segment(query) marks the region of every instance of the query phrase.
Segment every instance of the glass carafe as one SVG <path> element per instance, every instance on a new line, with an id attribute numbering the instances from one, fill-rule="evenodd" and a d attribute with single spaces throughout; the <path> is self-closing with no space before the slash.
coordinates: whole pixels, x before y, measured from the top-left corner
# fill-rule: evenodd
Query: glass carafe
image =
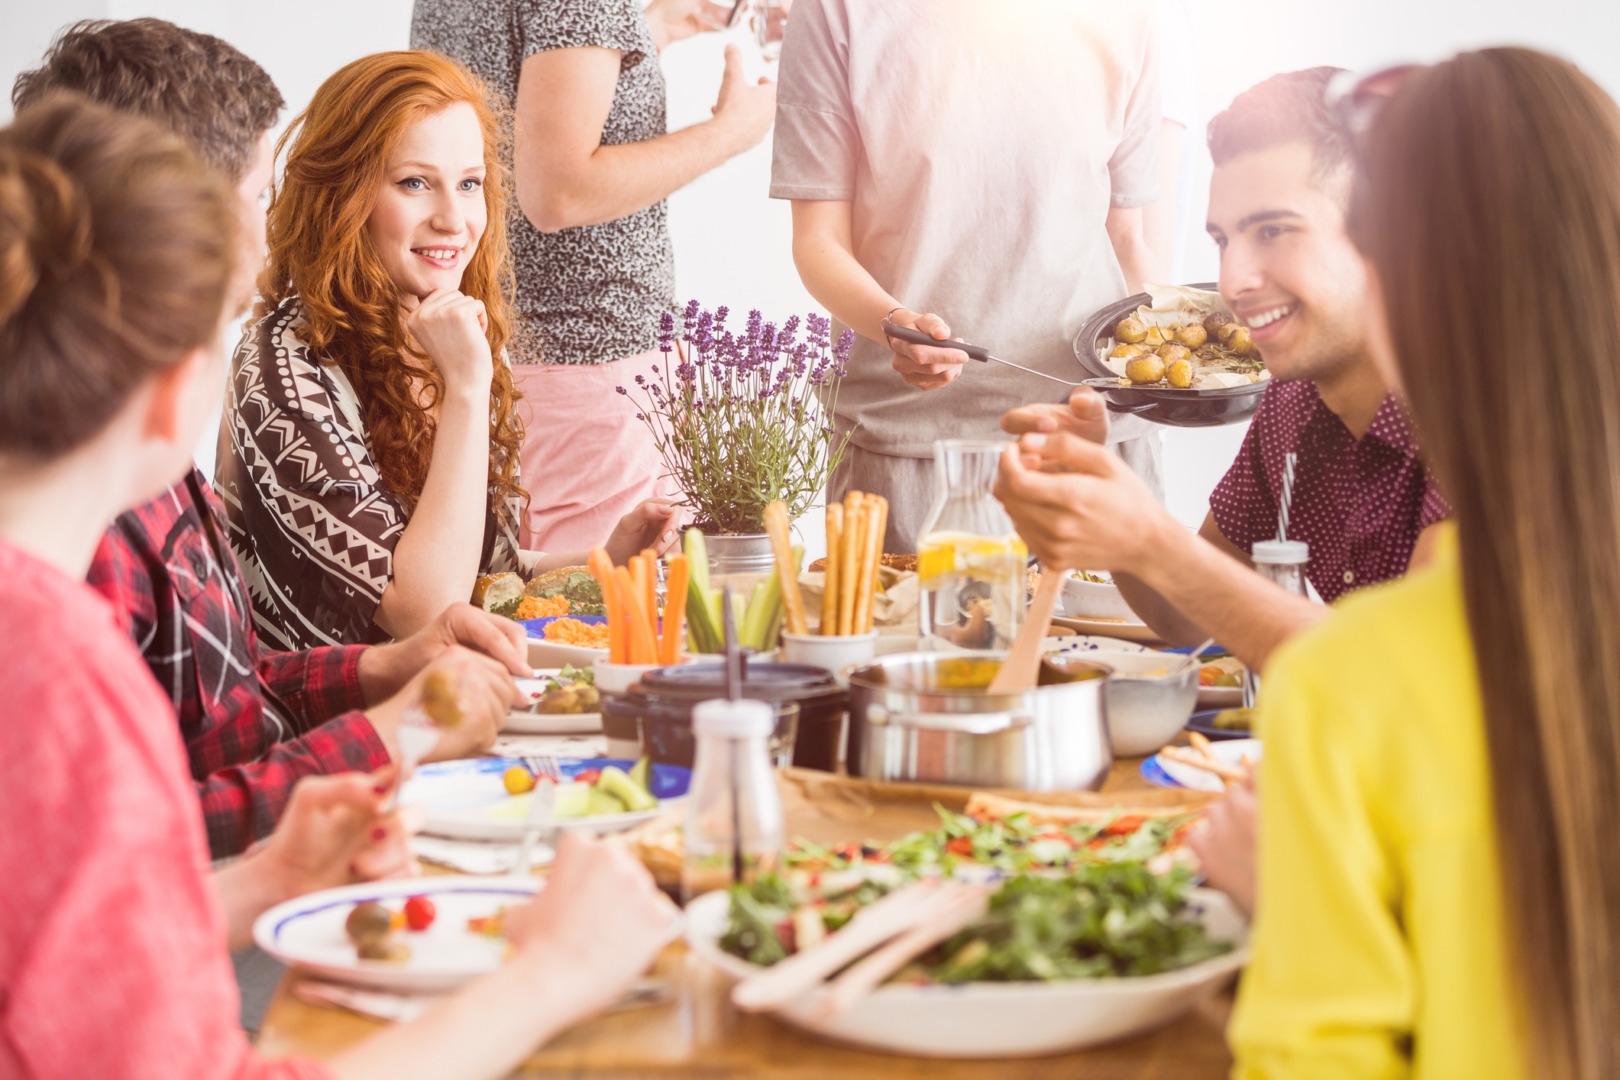
<path id="1" fill-rule="evenodd" d="M 1026 606 L 1027 547 L 991 490 L 1005 442 L 990 440 L 943 440 L 934 445 L 941 486 L 940 496 L 925 521 L 919 540 L 920 630 L 924 648 L 1005 649 L 1010 645 Z"/>

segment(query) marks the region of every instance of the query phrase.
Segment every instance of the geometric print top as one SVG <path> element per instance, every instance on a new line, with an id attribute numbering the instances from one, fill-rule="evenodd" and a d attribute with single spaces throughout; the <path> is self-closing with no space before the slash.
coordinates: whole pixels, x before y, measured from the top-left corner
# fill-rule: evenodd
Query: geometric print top
<path id="1" fill-rule="evenodd" d="M 229 453 L 220 454 L 215 484 L 228 512 L 230 543 L 243 569 L 259 634 L 274 648 L 288 650 L 388 640 L 374 620 L 382 596 L 393 575 L 393 552 L 410 518 L 384 484 L 370 452 L 359 398 L 340 367 L 320 361 L 297 335 L 302 322 L 300 299 L 291 296 L 246 329 L 234 355 L 225 423 L 230 439 Z M 481 573 L 519 570 L 515 505 L 499 524 L 487 506 Z"/>
<path id="2" fill-rule="evenodd" d="M 515 321 L 510 349 L 512 362 L 596 366 L 654 349 L 660 314 L 673 310 L 675 291 L 673 248 L 663 199 L 613 221 L 541 233 L 512 198 L 508 226 L 516 282 Z M 599 142 L 605 146 L 649 141 L 667 134 L 665 82 L 641 0 L 415 0 L 410 47 L 440 52 L 474 71 L 508 107 L 515 105 L 522 64 L 530 55 L 557 49 L 596 47 L 620 52 L 619 75 Z"/>
<path id="3" fill-rule="evenodd" d="M 1395 395 L 1386 396 L 1361 439 L 1355 438 L 1309 380 L 1275 381 L 1267 384 L 1236 460 L 1210 496 L 1211 514 L 1224 537 L 1247 553 L 1256 541 L 1276 538 L 1283 476 L 1289 451 L 1298 454 L 1290 505 L 1288 539 L 1308 542 L 1307 578 L 1323 601 L 1331 603 L 1348 592 L 1405 576 L 1419 535 L 1428 526 L 1451 518 L 1451 509 L 1422 459 L 1411 424 Z"/>

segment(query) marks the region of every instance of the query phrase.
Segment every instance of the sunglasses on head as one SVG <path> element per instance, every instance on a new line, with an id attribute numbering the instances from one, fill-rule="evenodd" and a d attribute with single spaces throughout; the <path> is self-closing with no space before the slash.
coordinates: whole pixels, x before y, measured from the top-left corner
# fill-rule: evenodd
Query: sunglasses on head
<path id="1" fill-rule="evenodd" d="M 1367 132 L 1382 105 L 1393 97 L 1406 77 L 1425 65 L 1406 63 L 1377 69 L 1371 72 L 1340 72 L 1331 79 L 1326 90 L 1327 105 L 1336 111 L 1351 134 L 1358 140 Z"/>

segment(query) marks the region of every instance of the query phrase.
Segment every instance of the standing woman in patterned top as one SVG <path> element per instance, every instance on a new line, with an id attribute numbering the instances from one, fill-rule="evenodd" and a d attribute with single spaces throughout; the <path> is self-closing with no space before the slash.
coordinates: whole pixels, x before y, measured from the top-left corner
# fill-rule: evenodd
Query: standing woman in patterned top
<path id="1" fill-rule="evenodd" d="M 545 555 L 520 549 L 516 532 L 526 494 L 520 486 L 518 398 L 504 355 L 511 323 L 500 117 L 479 80 L 450 60 L 421 51 L 363 57 L 330 76 L 280 142 L 287 163 L 268 212 L 269 263 L 260 281 L 260 311 L 235 352 L 229 410 L 230 454 L 222 455 L 218 480 L 262 635 L 288 649 L 409 635 L 450 603 L 467 599 L 479 574 L 504 570 L 530 572 L 583 561 L 583 555 Z M 650 500 L 633 509 L 604 541 L 615 559 L 673 541 L 673 509 Z"/>

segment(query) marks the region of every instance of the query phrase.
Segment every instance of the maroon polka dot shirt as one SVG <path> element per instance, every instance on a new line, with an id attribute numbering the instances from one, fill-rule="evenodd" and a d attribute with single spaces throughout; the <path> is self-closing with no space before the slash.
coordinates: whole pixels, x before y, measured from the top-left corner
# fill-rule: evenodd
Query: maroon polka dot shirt
<path id="1" fill-rule="evenodd" d="M 1268 385 L 1236 460 L 1211 495 L 1211 512 L 1224 537 L 1247 552 L 1256 541 L 1276 538 L 1285 455 L 1292 450 L 1297 456 L 1287 538 L 1307 541 L 1310 553 L 1306 576 L 1322 599 L 1330 603 L 1348 591 L 1404 575 L 1419 533 L 1428 526 L 1451 516 L 1451 511 L 1419 456 L 1412 427 L 1393 395 L 1384 400 L 1363 438 L 1356 440 L 1335 413 L 1324 404 L 1311 380 L 1295 380 Z"/>

